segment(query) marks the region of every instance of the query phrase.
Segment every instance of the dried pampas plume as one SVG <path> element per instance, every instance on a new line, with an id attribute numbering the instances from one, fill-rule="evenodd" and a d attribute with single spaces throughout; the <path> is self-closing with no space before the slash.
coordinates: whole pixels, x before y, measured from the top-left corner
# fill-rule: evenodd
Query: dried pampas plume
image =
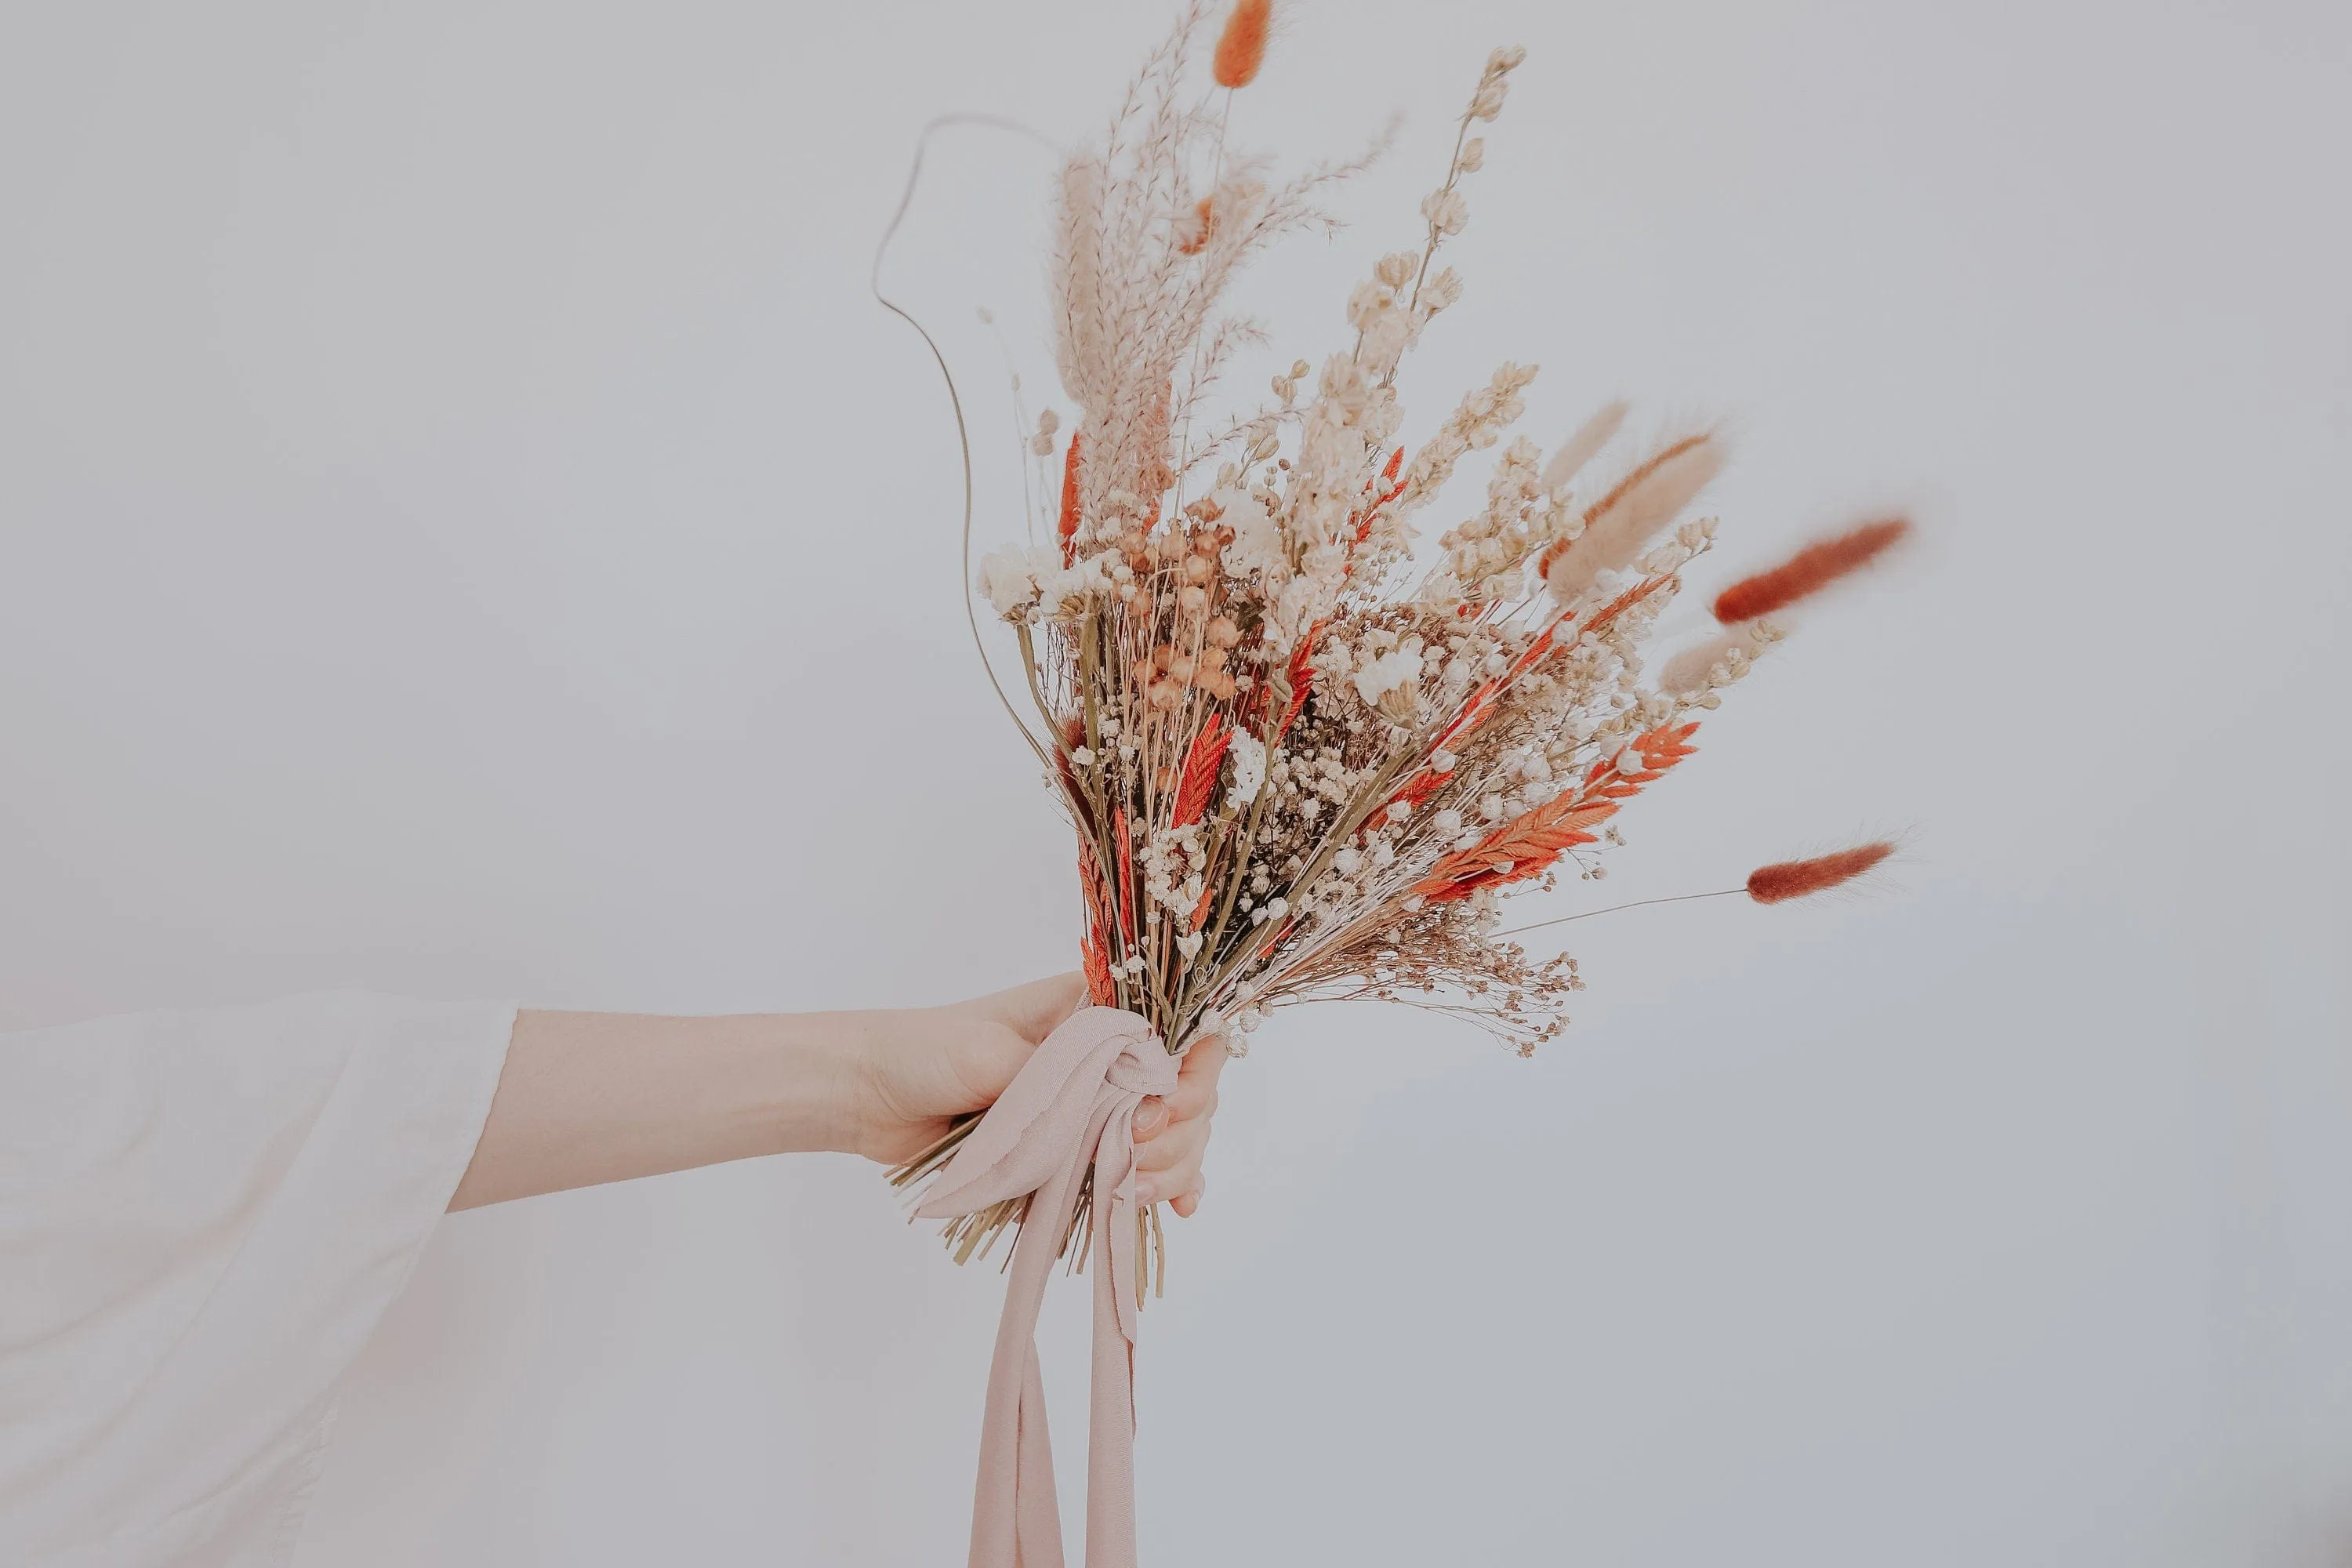
<path id="1" fill-rule="evenodd" d="M 1658 685 L 1664 690 L 1683 695 L 1703 691 L 1712 683 L 1712 672 L 1735 654 L 1752 660 L 1759 649 L 1759 640 L 1747 629 L 1727 632 L 1672 655 L 1659 673 Z"/>
<path id="2" fill-rule="evenodd" d="M 1250 84 L 1261 69 L 1267 47 L 1272 0 L 1240 0 L 1228 18 L 1213 56 L 1213 78 L 1219 86 L 1234 89 Z"/>
<path id="3" fill-rule="evenodd" d="M 1600 450 L 1616 435 L 1630 407 L 1622 399 L 1607 404 L 1585 422 L 1555 454 L 1542 473 L 1540 483 L 1543 490 L 1556 490 L 1568 484 Z"/>
<path id="4" fill-rule="evenodd" d="M 1566 603 L 1575 599 L 1602 570 L 1621 570 L 1632 563 L 1656 532 L 1670 523 L 1720 471 L 1723 460 L 1722 443 L 1711 433 L 1699 433 L 1671 443 L 1637 466 L 1584 513 L 1582 532 L 1573 541 L 1556 544 L 1545 552 L 1538 568 L 1556 600 Z"/>
<path id="5" fill-rule="evenodd" d="M 1714 602 L 1713 614 L 1721 624 L 1735 625 L 1772 614 L 1821 591 L 1865 566 L 1909 535 L 1910 524 L 1904 519 L 1889 519 L 1870 522 L 1834 537 L 1811 544 L 1776 568 L 1742 579 L 1724 590 Z"/>
<path id="6" fill-rule="evenodd" d="M 1894 844 L 1877 841 L 1812 858 L 1768 865 L 1751 872 L 1745 888 L 1751 899 L 1760 904 L 1773 904 L 1823 892 L 1848 882 L 1872 870 L 1894 853 Z"/>

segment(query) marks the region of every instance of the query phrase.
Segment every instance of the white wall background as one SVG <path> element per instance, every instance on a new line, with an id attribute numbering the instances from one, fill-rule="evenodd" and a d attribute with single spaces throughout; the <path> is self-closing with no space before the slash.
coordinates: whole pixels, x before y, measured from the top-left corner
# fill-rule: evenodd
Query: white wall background
<path id="1" fill-rule="evenodd" d="M 1412 231 L 1452 113 L 1491 43 L 1531 47 L 1456 255 L 1472 285 L 1410 383 L 1418 431 L 1502 356 L 1542 362 L 1528 423 L 1548 442 L 1607 395 L 1734 416 L 1743 440 L 1713 581 L 1870 507 L 1915 507 L 1928 543 L 1872 595 L 1821 616 L 1708 726 L 1706 754 L 1633 817 L 1609 895 L 1684 892 L 1875 827 L 1914 835 L 1893 889 L 1822 910 L 1686 904 L 1570 928 L 1593 985 L 1571 1037 L 1528 1063 L 1402 1010 L 1288 1015 L 1230 1076 L 1205 1214 L 1181 1232 L 1142 1355 L 1142 1499 L 1150 1563 L 2342 1564 L 2352 1562 L 2352 1130 L 2343 730 L 2352 372 L 2352 23 L 2325 4 L 1299 2 L 1234 134 L 1298 157 L 1349 148 L 1393 106 L 1411 113 L 1401 155 L 1344 198 L 1358 229 L 1285 254 L 1253 286 L 1286 358 L 1333 344 L 1348 283 Z M 944 404 L 917 341 L 865 299 L 862 275 L 923 120 L 961 106 L 1086 132 L 1163 21 L 1162 5 L 352 3 L 16 4 L 0 25 L 0 1024 L 339 985 L 590 1007 L 711 1011 L 940 1000 L 1068 965 L 1075 926 L 1065 838 L 963 646 Z M 959 1560 L 996 1279 L 953 1269 L 851 1161 L 757 1162 L 453 1219 L 355 1378 L 302 1565 L 932 1564 Z M 892 275 L 947 328 L 994 431 L 1006 423 L 973 303 L 1033 316 L 1043 158 L 1021 142 L 967 133 L 949 140 Z M 1082 1316 L 1073 1289 L 1046 1325 L 1066 1459 L 1082 1431 Z M 999 487 L 982 539 L 1014 531 Z"/>

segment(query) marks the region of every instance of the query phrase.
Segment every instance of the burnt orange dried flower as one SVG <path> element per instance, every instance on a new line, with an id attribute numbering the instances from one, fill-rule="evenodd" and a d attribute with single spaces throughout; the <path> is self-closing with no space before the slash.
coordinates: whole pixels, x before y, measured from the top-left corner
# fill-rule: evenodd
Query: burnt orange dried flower
<path id="1" fill-rule="evenodd" d="M 1219 86 L 1236 89 L 1252 82 L 1261 68 L 1267 47 L 1272 0 L 1240 0 L 1229 16 L 1215 49 L 1213 60 L 1213 78 Z"/>
<path id="2" fill-rule="evenodd" d="M 1774 904 L 1829 890 L 1869 872 L 1894 853 L 1894 845 L 1885 841 L 1876 841 L 1813 858 L 1766 865 L 1751 873 L 1745 887 L 1749 895 L 1757 903 Z"/>
<path id="3" fill-rule="evenodd" d="M 1770 615 L 1818 592 L 1857 571 L 1906 537 L 1912 525 L 1902 518 L 1872 521 L 1837 536 L 1811 544 L 1776 568 L 1742 579 L 1724 590 L 1714 602 L 1713 612 L 1719 622 L 1729 626 Z"/>

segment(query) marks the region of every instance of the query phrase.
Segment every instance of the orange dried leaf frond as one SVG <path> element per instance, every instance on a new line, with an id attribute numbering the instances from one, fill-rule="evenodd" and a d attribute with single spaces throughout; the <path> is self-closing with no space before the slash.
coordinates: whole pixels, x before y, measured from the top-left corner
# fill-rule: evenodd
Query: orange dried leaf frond
<path id="1" fill-rule="evenodd" d="M 1124 806 L 1119 806 L 1114 813 L 1114 832 L 1116 839 L 1120 910 L 1129 942 L 1139 940 L 1140 931 L 1135 898 L 1131 841 L 1128 814 Z"/>
<path id="2" fill-rule="evenodd" d="M 1206 727 L 1196 735 L 1187 753 L 1176 789 L 1171 826 L 1182 827 L 1197 821 L 1204 815 L 1215 787 L 1223 759 L 1232 739 L 1232 731 L 1218 716 L 1212 715 Z"/>
<path id="3" fill-rule="evenodd" d="M 1110 924 L 1108 900 L 1091 841 L 1083 836 L 1079 839 L 1078 865 L 1083 897 L 1090 928 L 1097 931 Z"/>
<path id="4" fill-rule="evenodd" d="M 1323 628 L 1323 623 L 1319 621 L 1313 624 L 1297 646 L 1288 666 L 1286 675 L 1291 695 L 1284 715 L 1276 728 L 1275 738 L 1277 743 L 1286 736 L 1306 704 L 1312 683 L 1312 671 L 1309 662 L 1317 638 Z"/>
<path id="5" fill-rule="evenodd" d="M 1658 727 L 1641 734 L 1616 753 L 1594 763 L 1580 789 L 1568 792 L 1509 822 L 1474 846 L 1441 858 L 1411 892 L 1433 903 L 1460 899 L 1487 884 L 1522 880 L 1549 869 L 1568 848 L 1596 841 L 1587 830 L 1616 814 L 1622 803 L 1696 751 L 1686 742 L 1699 725 L 1695 721 Z M 1621 771 L 1618 761 L 1630 751 L 1645 765 L 1631 774 Z"/>
<path id="6" fill-rule="evenodd" d="M 1488 883 L 1523 879 L 1547 869 L 1566 849 L 1596 841 L 1593 835 L 1583 830 L 1606 819 L 1620 808 L 1614 801 L 1596 800 L 1580 792 L 1564 795 L 1503 826 L 1475 845 L 1441 858 L 1425 879 L 1411 890 L 1429 901 L 1441 902 L 1462 898 Z"/>
<path id="7" fill-rule="evenodd" d="M 1097 1006 L 1116 1006 L 1117 994 L 1110 972 L 1108 956 L 1101 942 L 1097 936 L 1090 934 L 1081 942 L 1082 970 L 1087 985 L 1089 1000 Z"/>

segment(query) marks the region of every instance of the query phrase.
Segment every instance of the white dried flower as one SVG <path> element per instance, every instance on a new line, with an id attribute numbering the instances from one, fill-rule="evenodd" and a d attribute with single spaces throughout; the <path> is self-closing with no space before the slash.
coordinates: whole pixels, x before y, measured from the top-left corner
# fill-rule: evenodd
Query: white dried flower
<path id="1" fill-rule="evenodd" d="M 1421 213 L 1433 229 L 1445 236 L 1459 234 L 1467 224 L 1466 199 L 1457 191 L 1442 189 L 1432 193 L 1421 204 Z"/>
<path id="2" fill-rule="evenodd" d="M 1280 527 L 1260 497 L 1234 486 L 1213 492 L 1210 499 L 1223 509 L 1221 521 L 1234 530 L 1234 539 L 1221 553 L 1225 573 L 1242 579 L 1255 574 L 1271 584 L 1288 574 L 1288 562 Z"/>
<path id="3" fill-rule="evenodd" d="M 1266 750 L 1263 743 L 1245 730 L 1237 730 L 1233 736 L 1227 753 L 1234 775 L 1227 797 L 1234 804 L 1246 805 L 1255 801 L 1265 781 L 1266 765 Z"/>
<path id="4" fill-rule="evenodd" d="M 999 615 L 1009 619 L 1018 618 L 1037 602 L 1041 574 L 1059 572 L 1058 552 L 1043 546 L 1024 550 L 1014 545 L 984 556 L 978 575 L 979 591 L 987 597 Z"/>
<path id="5" fill-rule="evenodd" d="M 1402 647 L 1369 661 L 1354 674 L 1355 689 L 1367 705 L 1378 707 L 1390 693 L 1416 684 L 1421 674 L 1422 657 L 1418 648 L 1409 650 Z"/>
<path id="6" fill-rule="evenodd" d="M 1369 329 L 1374 321 L 1392 309 L 1396 302 L 1395 289 L 1376 279 L 1359 285 L 1351 296 L 1347 310 L 1347 318 L 1350 325 L 1361 330 Z"/>

